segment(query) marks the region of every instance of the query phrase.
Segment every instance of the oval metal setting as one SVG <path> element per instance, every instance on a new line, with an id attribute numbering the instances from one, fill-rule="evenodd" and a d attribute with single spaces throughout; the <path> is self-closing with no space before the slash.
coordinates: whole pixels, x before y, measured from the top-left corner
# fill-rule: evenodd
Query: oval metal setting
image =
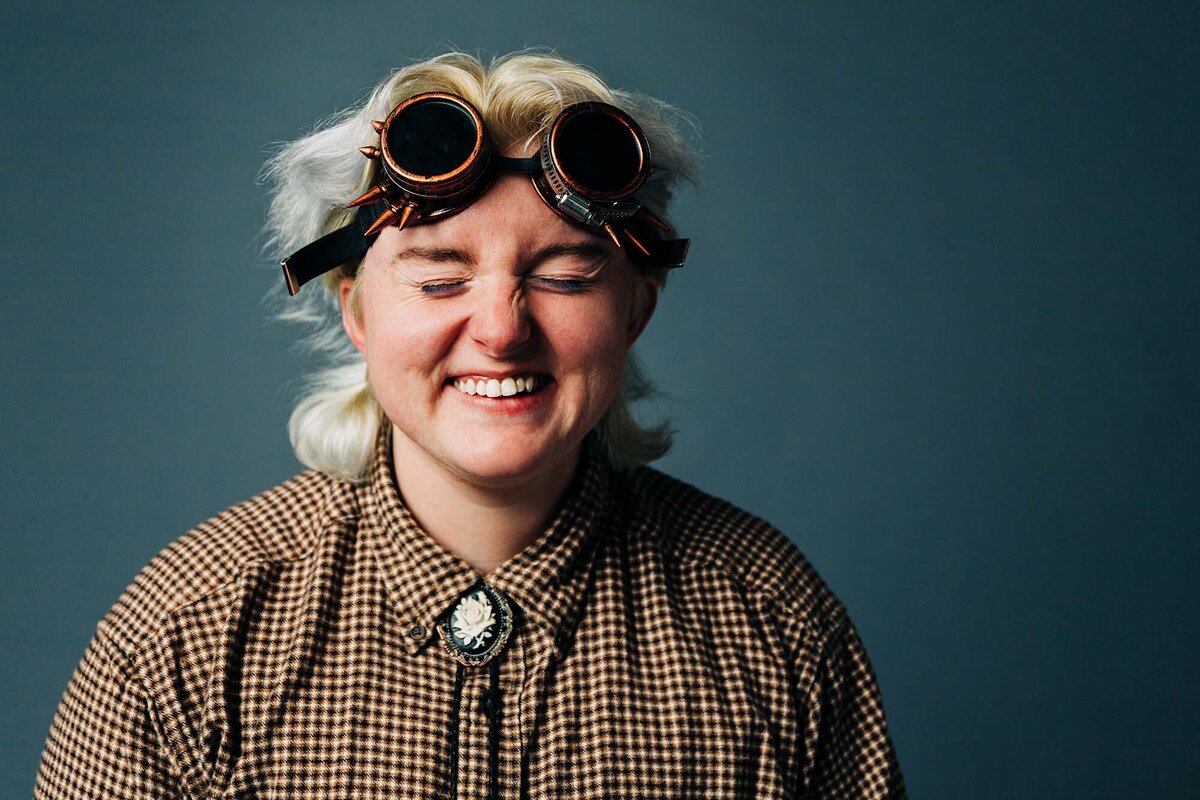
<path id="1" fill-rule="evenodd" d="M 504 649 L 512 630 L 512 610 L 504 594 L 484 581 L 465 592 L 451 608 L 440 619 L 437 626 L 443 649 L 460 663 L 469 666 L 485 665 Z"/>

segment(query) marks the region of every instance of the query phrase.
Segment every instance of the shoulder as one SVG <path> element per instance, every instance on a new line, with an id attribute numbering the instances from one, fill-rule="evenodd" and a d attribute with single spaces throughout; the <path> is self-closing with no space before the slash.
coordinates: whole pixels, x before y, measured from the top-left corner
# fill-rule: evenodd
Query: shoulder
<path id="1" fill-rule="evenodd" d="M 653 468 L 642 467 L 624 474 L 622 481 L 632 513 L 643 520 L 641 527 L 680 569 L 713 571 L 737 585 L 750 603 L 771 607 L 777 615 L 826 623 L 822 627 L 839 624 L 845 615 L 844 607 L 796 545 L 772 524 L 733 504 Z"/>
<path id="2" fill-rule="evenodd" d="M 174 611 L 216 596 L 238 580 L 238 576 L 255 565 L 293 561 L 304 557 L 314 546 L 322 530 L 333 520 L 354 514 L 354 487 L 311 469 L 230 508 L 205 521 L 168 545 L 141 571 L 100 624 L 97 635 L 126 659 L 134 654 L 146 639 L 152 638 Z"/>

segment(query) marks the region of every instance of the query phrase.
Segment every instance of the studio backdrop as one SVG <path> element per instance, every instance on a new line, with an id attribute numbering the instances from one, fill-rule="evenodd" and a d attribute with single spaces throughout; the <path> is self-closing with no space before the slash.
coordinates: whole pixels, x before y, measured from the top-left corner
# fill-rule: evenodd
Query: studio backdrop
<path id="1" fill-rule="evenodd" d="M 642 413 L 672 418 L 677 445 L 657 466 L 766 518 L 790 536 L 849 608 L 877 671 L 899 757 L 913 797 L 1196 797 L 1198 494 L 1200 488 L 1197 170 L 1200 103 L 1196 4 L 659 2 L 452 2 L 7 4 L 0 14 L 3 278 L 0 365 L 3 382 L 0 795 L 27 797 L 56 704 L 99 619 L 153 554 L 201 520 L 296 473 L 284 426 L 300 380 L 314 365 L 294 348 L 303 330 L 271 320 L 283 288 L 278 266 L 261 252 L 266 194 L 256 175 L 275 146 L 353 102 L 393 68 L 452 48 L 497 55 L 528 46 L 550 48 L 595 68 L 614 85 L 659 96 L 689 113 L 705 160 L 699 185 L 682 191 L 674 218 L 693 243 L 687 266 L 672 277 L 638 352 L 663 394 Z"/>

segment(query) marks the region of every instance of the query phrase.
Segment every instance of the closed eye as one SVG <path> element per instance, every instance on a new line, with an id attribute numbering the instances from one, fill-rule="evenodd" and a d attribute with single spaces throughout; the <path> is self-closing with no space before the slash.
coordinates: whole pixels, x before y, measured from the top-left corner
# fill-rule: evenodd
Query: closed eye
<path id="1" fill-rule="evenodd" d="M 420 289 L 423 294 L 434 296 L 451 294 L 459 290 L 465 285 L 465 281 L 453 281 L 451 282 L 442 282 L 438 283 L 422 284 Z"/>
<path id="2" fill-rule="evenodd" d="M 595 281 L 591 279 L 541 276 L 536 276 L 531 279 L 538 285 L 556 291 L 567 293 L 574 293 L 581 292 L 588 288 Z"/>

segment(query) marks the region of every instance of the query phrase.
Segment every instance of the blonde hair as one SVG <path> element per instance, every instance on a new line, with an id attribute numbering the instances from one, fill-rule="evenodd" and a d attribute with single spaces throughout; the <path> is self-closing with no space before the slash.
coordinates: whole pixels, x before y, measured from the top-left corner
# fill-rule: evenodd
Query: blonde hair
<path id="1" fill-rule="evenodd" d="M 385 118 L 390 110 L 406 98 L 427 91 L 453 92 L 477 107 L 497 148 L 534 142 L 565 105 L 595 99 L 612 104 L 632 114 L 648 138 L 656 169 L 638 193 L 639 201 L 667 220 L 674 188 L 679 180 L 694 180 L 698 158 L 681 133 L 683 115 L 665 103 L 640 94 L 610 89 L 593 71 L 551 53 L 521 51 L 484 62 L 469 54 L 452 52 L 402 68 L 380 83 L 363 103 L 335 115 L 306 136 L 282 146 L 264 167 L 263 178 L 272 188 L 267 220 L 268 248 L 280 258 L 350 221 L 352 213 L 345 205 L 376 182 L 377 163 L 363 158 L 357 149 L 378 142 L 370 121 Z M 308 324 L 313 329 L 305 344 L 329 363 L 309 378 L 288 422 L 289 435 L 297 458 L 305 465 L 353 482 L 364 481 L 383 413 L 373 395 L 362 357 L 348 342 L 342 330 L 337 289 L 341 279 L 357 274 L 359 263 L 354 261 L 324 275 L 324 291 L 308 291 L 283 301 L 278 318 Z M 610 464 L 623 470 L 663 456 L 671 446 L 672 432 L 666 422 L 644 427 L 633 417 L 629 404 L 656 393 L 632 353 L 628 354 L 621 390 L 594 430 Z M 665 283 L 666 269 L 650 269 L 660 283 Z"/>

